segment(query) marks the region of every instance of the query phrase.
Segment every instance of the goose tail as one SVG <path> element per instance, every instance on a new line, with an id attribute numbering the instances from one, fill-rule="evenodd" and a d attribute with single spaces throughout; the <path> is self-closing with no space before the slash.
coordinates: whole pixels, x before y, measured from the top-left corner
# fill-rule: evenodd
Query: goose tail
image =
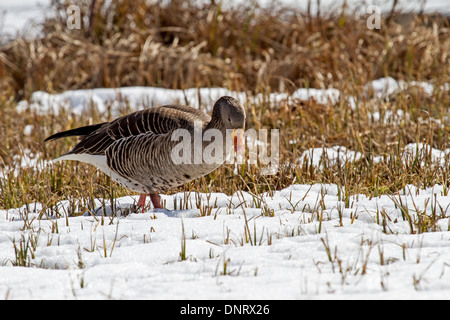
<path id="1" fill-rule="evenodd" d="M 57 133 L 50 136 L 45 139 L 44 142 L 50 141 L 58 139 L 65 137 L 78 136 L 84 136 L 88 135 L 102 127 L 106 122 L 98 124 L 97 124 L 81 127 L 74 129 Z"/>

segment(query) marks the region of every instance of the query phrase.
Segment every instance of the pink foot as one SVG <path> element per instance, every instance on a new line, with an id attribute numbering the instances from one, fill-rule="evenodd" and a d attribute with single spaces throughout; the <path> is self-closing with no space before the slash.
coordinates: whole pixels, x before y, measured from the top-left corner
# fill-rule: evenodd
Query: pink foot
<path id="1" fill-rule="evenodd" d="M 155 209 L 162 209 L 163 207 L 161 205 L 161 197 L 158 195 L 160 194 L 152 193 L 150 194 L 150 198 Z"/>
<path id="2" fill-rule="evenodd" d="M 144 193 L 140 194 L 139 202 L 138 200 L 137 206 L 140 206 L 142 209 L 142 213 L 146 212 L 145 211 L 145 206 L 146 194 L 145 195 Z"/>

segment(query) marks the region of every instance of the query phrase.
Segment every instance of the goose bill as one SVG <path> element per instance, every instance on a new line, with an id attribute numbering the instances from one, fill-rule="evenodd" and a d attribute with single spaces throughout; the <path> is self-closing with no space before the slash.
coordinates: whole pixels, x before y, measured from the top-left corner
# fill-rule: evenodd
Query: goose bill
<path id="1" fill-rule="evenodd" d="M 234 144 L 235 151 L 237 155 L 242 155 L 244 151 L 244 130 L 242 129 L 233 129 L 232 136 L 231 134 Z"/>

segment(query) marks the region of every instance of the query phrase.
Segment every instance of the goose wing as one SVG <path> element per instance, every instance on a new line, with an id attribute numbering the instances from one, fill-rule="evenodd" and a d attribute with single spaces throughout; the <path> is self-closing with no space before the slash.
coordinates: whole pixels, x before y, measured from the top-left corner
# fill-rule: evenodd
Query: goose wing
<path id="1" fill-rule="evenodd" d="M 45 141 L 52 140 L 68 136 L 80 136 L 80 142 L 70 151 L 65 155 L 76 154 L 105 155 L 105 150 L 118 140 L 149 133 L 153 135 L 159 135 L 167 133 L 178 128 L 189 128 L 193 125 L 194 121 L 199 121 L 206 123 L 211 120 L 210 116 L 200 110 L 185 106 L 175 106 L 169 105 L 158 107 L 150 108 L 135 112 L 121 117 L 111 122 L 95 125 L 83 127 L 56 134 L 47 138 Z"/>
<path id="2" fill-rule="evenodd" d="M 125 125 L 124 119 L 108 126 L 109 135 L 118 138 L 106 150 L 106 160 L 108 168 L 123 178 L 122 182 L 132 188 L 141 185 L 148 193 L 166 190 L 190 180 L 185 176 L 181 177 L 176 171 L 170 159 L 171 153 L 170 132 L 179 128 L 191 129 L 195 121 L 202 121 L 204 126 L 210 121 L 210 117 L 198 110 L 180 106 L 170 106 L 162 109 L 155 113 L 147 115 L 145 119 L 141 119 L 141 114 L 135 114 L 133 118 L 128 118 L 135 126 Z M 143 127 L 152 129 L 144 132 Z"/>

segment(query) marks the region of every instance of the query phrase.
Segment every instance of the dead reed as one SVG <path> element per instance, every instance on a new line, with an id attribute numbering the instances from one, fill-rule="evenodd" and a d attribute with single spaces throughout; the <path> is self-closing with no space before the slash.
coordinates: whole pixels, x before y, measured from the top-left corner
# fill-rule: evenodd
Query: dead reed
<path id="1" fill-rule="evenodd" d="M 52 92 L 78 88 L 115 87 L 137 85 L 181 88 L 219 86 L 239 90 L 264 91 L 293 90 L 300 87 L 324 88 L 366 84 L 369 80 L 389 75 L 397 79 L 414 80 L 432 80 L 439 84 L 445 82 L 449 75 L 450 67 L 449 61 L 450 41 L 448 20 L 429 17 L 411 16 L 400 24 L 393 19 L 383 18 L 381 29 L 368 30 L 365 19 L 344 11 L 318 16 L 290 9 L 274 4 L 272 8 L 263 8 L 251 1 L 229 8 L 215 1 L 202 5 L 195 1 L 172 0 L 163 5 L 156 1 L 134 1 L 132 6 L 124 0 L 98 1 L 90 22 L 91 26 L 83 24 L 80 30 L 69 30 L 66 26 L 67 15 L 65 11 L 68 5 L 79 5 L 82 17 L 91 16 L 91 0 L 54 2 L 55 17 L 42 23 L 42 36 L 34 39 L 19 38 L 0 46 L 0 91 L 26 97 L 33 91 L 41 90 Z"/>

